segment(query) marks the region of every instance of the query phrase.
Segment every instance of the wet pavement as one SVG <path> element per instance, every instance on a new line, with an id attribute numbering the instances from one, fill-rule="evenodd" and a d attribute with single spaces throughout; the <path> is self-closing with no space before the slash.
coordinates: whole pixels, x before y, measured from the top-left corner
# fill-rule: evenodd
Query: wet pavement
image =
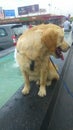
<path id="1" fill-rule="evenodd" d="M 40 130 L 41 128 L 41 127 L 43 120 L 44 119 L 49 106 L 50 106 L 50 104 L 53 106 L 54 106 L 54 100 L 56 100 L 56 99 L 58 88 L 55 87 L 56 83 L 55 81 L 52 86 L 48 88 L 47 89 L 47 96 L 43 98 L 42 98 L 37 95 L 38 91 L 38 87 L 34 84 L 36 83 L 31 83 L 31 91 L 29 95 L 25 96 L 22 95 L 21 90 L 23 86 L 19 89 L 5 105 L 1 108 L 0 113 L 0 130 Z M 51 117 L 51 112 L 49 116 Z M 52 110 L 53 107 L 50 109 Z M 54 94 L 55 91 L 55 96 Z"/>
<path id="2" fill-rule="evenodd" d="M 11 50 L 11 48 L 4 51 L 2 53 L 1 55 L 3 56 L 0 58 L 0 109 L 8 100 L 21 86 L 24 80 L 23 81 L 23 77 L 17 64 L 16 63 L 14 56 L 14 53 L 13 48 Z M 6 52 L 7 50 L 7 54 Z M 4 55 L 3 53 L 4 52 Z"/>
<path id="3" fill-rule="evenodd" d="M 70 52 L 68 56 L 68 58 L 65 64 L 64 69 L 64 74 L 63 72 L 62 79 L 58 82 L 60 82 L 60 88 L 57 99 L 55 105 L 54 110 L 52 115 L 51 120 L 49 124 L 48 130 L 73 130 L 73 47 L 72 45 Z"/>

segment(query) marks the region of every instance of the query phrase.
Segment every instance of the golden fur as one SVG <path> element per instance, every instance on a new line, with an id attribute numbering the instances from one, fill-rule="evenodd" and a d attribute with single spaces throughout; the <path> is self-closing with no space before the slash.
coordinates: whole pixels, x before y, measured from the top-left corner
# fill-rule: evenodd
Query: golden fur
<path id="1" fill-rule="evenodd" d="M 24 95 L 29 93 L 30 89 L 30 81 L 35 80 L 33 81 L 38 81 L 40 82 L 40 86 L 39 90 L 38 95 L 42 97 L 46 95 L 46 86 L 47 84 L 50 85 L 52 80 L 54 79 L 58 79 L 59 77 L 59 76 L 56 71 L 54 67 L 49 59 L 50 54 L 51 55 L 54 55 L 56 58 L 56 54 L 55 52 L 57 47 L 59 47 L 63 50 L 61 51 L 67 51 L 69 47 L 69 46 L 64 40 L 64 33 L 62 29 L 58 26 L 53 24 L 43 24 L 34 27 L 30 29 L 29 29 L 22 34 L 18 40 L 16 48 L 17 50 L 17 55 L 16 53 L 17 60 L 19 64 L 21 70 L 24 76 L 25 84 L 24 88 L 23 88 L 22 92 Z M 31 61 L 35 61 L 34 67 L 34 71 L 30 70 L 30 64 L 33 62 Z"/>

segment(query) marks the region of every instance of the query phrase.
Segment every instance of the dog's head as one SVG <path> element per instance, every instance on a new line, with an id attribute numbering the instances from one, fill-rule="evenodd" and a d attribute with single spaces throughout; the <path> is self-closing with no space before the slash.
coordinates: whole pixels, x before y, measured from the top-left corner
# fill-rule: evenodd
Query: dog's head
<path id="1" fill-rule="evenodd" d="M 63 55 L 62 52 L 66 52 L 69 48 L 69 47 L 68 43 L 64 40 L 64 31 L 61 29 L 63 28 L 61 28 L 56 25 L 53 25 L 51 26 L 43 32 L 42 40 L 42 44 L 43 42 L 47 47 L 49 51 L 50 54 L 55 56 L 55 57 L 63 59 Z"/>

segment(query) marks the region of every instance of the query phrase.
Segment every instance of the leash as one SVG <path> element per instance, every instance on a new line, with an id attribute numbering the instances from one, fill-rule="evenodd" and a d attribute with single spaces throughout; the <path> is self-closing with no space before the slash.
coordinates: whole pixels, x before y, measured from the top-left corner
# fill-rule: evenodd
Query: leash
<path id="1" fill-rule="evenodd" d="M 52 59 L 51 60 L 51 56 L 50 58 L 51 62 L 53 65 L 56 71 L 59 75 L 64 87 L 70 96 L 73 98 L 73 94 L 67 84 L 63 79 L 56 67 Z M 73 46 L 73 43 L 72 44 Z"/>

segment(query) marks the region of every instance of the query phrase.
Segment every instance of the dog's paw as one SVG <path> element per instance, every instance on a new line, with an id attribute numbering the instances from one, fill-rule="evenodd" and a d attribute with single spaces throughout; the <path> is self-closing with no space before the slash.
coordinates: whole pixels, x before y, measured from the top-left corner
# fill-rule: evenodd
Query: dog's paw
<path id="1" fill-rule="evenodd" d="M 39 96 L 42 97 L 46 96 L 46 92 L 45 88 L 41 88 L 38 93 Z"/>
<path id="2" fill-rule="evenodd" d="M 30 90 L 30 87 L 27 87 L 25 86 L 22 91 L 22 94 L 25 95 L 29 94 Z"/>

